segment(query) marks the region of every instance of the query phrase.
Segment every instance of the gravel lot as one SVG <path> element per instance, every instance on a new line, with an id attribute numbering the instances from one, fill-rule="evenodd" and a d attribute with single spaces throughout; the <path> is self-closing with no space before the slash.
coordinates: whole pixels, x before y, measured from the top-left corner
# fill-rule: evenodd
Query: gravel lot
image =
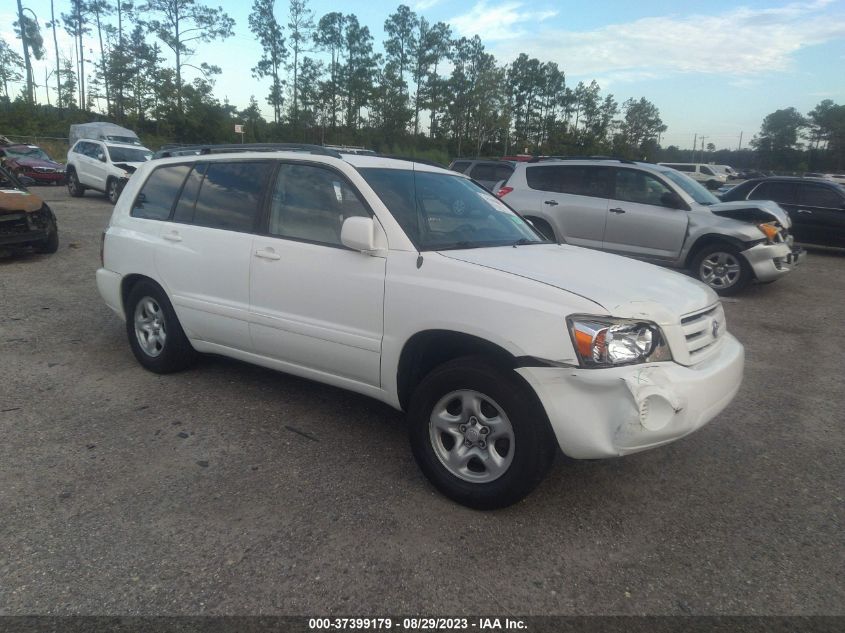
<path id="1" fill-rule="evenodd" d="M 56 256 L 0 255 L 0 614 L 543 614 L 845 614 L 843 571 L 843 422 L 845 407 L 845 253 L 813 250 L 802 269 L 777 283 L 756 287 L 726 304 L 729 329 L 746 345 L 747 363 L 744 386 L 730 408 L 701 431 L 668 447 L 616 460 L 589 463 L 559 460 L 546 482 L 527 500 L 502 512 L 482 513 L 459 507 L 437 494 L 418 471 L 410 454 L 401 415 L 380 403 L 333 388 L 219 358 L 206 358 L 194 370 L 161 378 L 140 368 L 129 350 L 122 324 L 101 302 L 94 281 L 101 232 L 112 210 L 106 200 L 89 192 L 83 200 L 70 199 L 62 187 L 35 190 L 49 200 L 59 219 L 61 246 Z"/>

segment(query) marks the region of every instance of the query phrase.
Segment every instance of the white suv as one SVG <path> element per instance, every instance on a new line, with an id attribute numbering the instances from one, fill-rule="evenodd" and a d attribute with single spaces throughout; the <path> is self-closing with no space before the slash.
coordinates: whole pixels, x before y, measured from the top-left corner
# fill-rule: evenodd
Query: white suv
<path id="1" fill-rule="evenodd" d="M 125 320 L 130 347 L 141 366 L 161 374 L 189 367 L 199 352 L 224 355 L 365 394 L 407 412 L 413 456 L 432 483 L 447 496 L 469 506 L 486 509 L 507 506 L 527 495 L 547 472 L 559 448 L 573 459 L 615 457 L 662 445 L 694 432 L 718 414 L 735 396 L 743 376 L 743 346 L 726 331 L 723 308 L 712 289 L 673 271 L 595 251 L 549 242 L 507 206 L 464 175 L 423 164 L 372 156 L 344 156 L 319 148 L 312 151 L 199 155 L 156 160 L 139 167 L 117 204 L 103 238 L 103 262 L 95 277 L 106 304 Z"/>
<path id="2" fill-rule="evenodd" d="M 68 154 L 66 170 L 66 180 L 69 194 L 74 197 L 82 197 L 87 188 L 103 192 L 113 204 L 116 203 L 128 179 L 140 165 L 152 158 L 153 152 L 145 147 L 133 144 L 87 139 L 81 139 L 74 144 Z"/>

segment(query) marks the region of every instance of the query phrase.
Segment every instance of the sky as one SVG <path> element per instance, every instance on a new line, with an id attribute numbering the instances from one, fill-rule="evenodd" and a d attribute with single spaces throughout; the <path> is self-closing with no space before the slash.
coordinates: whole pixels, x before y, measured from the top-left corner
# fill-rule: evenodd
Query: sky
<path id="1" fill-rule="evenodd" d="M 825 98 L 845 104 L 845 0 L 765 1 L 712 0 L 692 3 L 675 0 L 580 0 L 408 0 L 407 5 L 431 22 L 442 21 L 450 25 L 454 36 L 479 36 L 500 64 L 508 63 L 521 53 L 560 65 L 569 86 L 597 79 L 603 94 L 612 93 L 618 102 L 643 97 L 656 104 L 668 129 L 660 144 L 691 148 L 694 138 L 725 148 L 745 147 L 768 113 L 791 106 L 806 114 Z M 215 94 L 242 109 L 255 94 L 268 118 L 273 112 L 265 103 L 269 82 L 252 78 L 250 71 L 262 53 L 248 28 L 249 0 L 219 0 L 207 4 L 220 5 L 236 21 L 235 36 L 225 41 L 200 44 L 191 62 L 217 64 L 224 71 L 217 79 Z M 334 10 L 357 14 L 360 22 L 369 27 L 379 51 L 384 37 L 383 22 L 400 2 L 348 0 L 341 6 L 329 0 L 310 0 L 316 19 Z M 18 51 L 21 42 L 13 36 L 12 22 L 16 19 L 13 0 L 1 0 L 0 5 L 0 36 Z M 23 0 L 44 25 L 50 18 L 50 0 Z M 52 34 L 44 30 L 49 61 L 35 63 L 36 83 L 44 83 L 44 68 L 52 69 Z M 72 39 L 62 31 L 59 35 L 60 51 L 69 56 L 73 48 Z M 287 22 L 288 1 L 277 0 L 277 17 L 282 24 Z M 68 0 L 54 0 L 57 13 L 68 12 Z M 39 90 L 39 102 L 46 99 L 43 87 Z M 89 39 L 88 48 L 96 50 L 95 39 Z"/>

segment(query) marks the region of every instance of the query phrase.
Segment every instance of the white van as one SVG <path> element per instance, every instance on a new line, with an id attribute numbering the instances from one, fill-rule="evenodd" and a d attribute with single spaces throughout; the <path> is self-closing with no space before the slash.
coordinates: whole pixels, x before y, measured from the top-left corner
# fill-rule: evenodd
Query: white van
<path id="1" fill-rule="evenodd" d="M 727 167 L 708 164 L 694 163 L 657 163 L 660 165 L 668 167 L 684 173 L 703 184 L 709 189 L 713 190 L 717 189 L 726 183 L 728 174 L 724 171 L 720 170 L 719 167 Z"/>

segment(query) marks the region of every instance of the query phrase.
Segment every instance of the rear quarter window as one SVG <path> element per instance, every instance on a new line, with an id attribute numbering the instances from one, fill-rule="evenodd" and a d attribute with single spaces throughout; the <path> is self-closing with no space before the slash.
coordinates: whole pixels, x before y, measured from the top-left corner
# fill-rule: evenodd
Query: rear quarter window
<path id="1" fill-rule="evenodd" d="M 137 195 L 130 213 L 132 217 L 144 219 L 159 220 L 165 220 L 169 219 L 171 211 L 181 188 L 184 180 L 190 169 L 190 165 L 170 165 L 157 168 L 152 172 Z"/>
<path id="2" fill-rule="evenodd" d="M 453 163 L 451 168 L 452 170 L 460 173 L 464 173 L 467 168 L 470 164 L 470 161 L 457 161 Z"/>

